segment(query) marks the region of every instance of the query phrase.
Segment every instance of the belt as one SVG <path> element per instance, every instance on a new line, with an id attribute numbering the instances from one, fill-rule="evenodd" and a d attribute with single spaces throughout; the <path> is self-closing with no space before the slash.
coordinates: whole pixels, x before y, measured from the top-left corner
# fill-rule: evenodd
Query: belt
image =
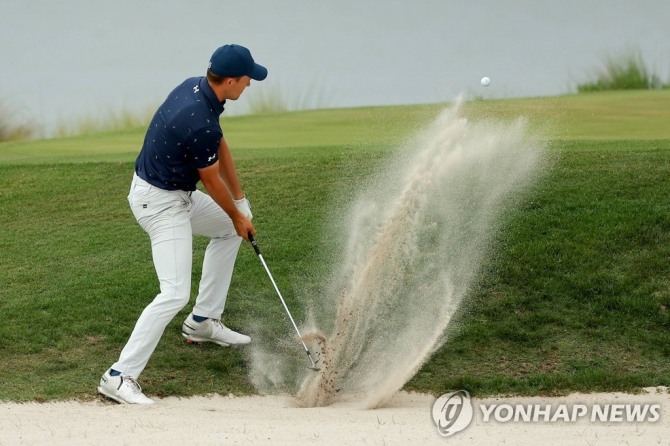
<path id="1" fill-rule="evenodd" d="M 181 189 L 171 189 L 173 190 L 168 189 L 164 189 L 160 187 L 158 187 L 152 184 L 145 178 L 143 176 L 136 172 L 134 172 L 134 175 L 138 178 L 142 180 L 151 186 L 160 189 L 168 191 L 177 192 L 182 192 L 186 193 L 188 197 L 191 197 L 194 191 L 189 191 Z"/>

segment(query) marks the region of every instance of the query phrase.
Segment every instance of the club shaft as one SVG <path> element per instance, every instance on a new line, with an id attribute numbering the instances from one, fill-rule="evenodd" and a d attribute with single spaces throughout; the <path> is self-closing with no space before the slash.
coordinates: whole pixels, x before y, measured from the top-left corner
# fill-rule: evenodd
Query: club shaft
<path id="1" fill-rule="evenodd" d="M 309 356 L 309 351 L 307 347 L 302 338 L 302 336 L 295 322 L 285 301 L 271 273 L 262 255 L 263 254 L 257 254 L 268 275 L 278 295 L 289 318 L 303 346 L 305 350 Z M 311 361 L 311 355 L 310 358 Z"/>
<path id="2" fill-rule="evenodd" d="M 250 242 L 273 285 L 290 320 L 298 336 L 311 363 L 311 369 L 319 371 L 318 370 L 309 350 L 306 345 L 299 330 L 281 293 L 270 271 L 252 234 L 249 232 L 248 237 Z"/>

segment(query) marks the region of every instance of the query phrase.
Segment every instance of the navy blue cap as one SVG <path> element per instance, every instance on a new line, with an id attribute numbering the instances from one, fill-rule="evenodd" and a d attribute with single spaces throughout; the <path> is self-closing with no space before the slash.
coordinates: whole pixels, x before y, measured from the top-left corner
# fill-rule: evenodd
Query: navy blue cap
<path id="1" fill-rule="evenodd" d="M 242 46 L 234 44 L 229 44 L 220 47 L 215 51 L 211 57 L 208 68 L 213 73 L 222 77 L 234 77 L 247 76 L 257 81 L 263 81 L 267 76 L 267 68 L 255 63 L 249 50 Z"/>

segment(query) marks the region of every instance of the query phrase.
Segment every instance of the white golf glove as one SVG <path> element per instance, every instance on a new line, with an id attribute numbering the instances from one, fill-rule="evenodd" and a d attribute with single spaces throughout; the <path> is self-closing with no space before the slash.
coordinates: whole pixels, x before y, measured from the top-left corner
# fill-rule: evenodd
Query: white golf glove
<path id="1" fill-rule="evenodd" d="M 252 220 L 253 216 L 251 210 L 251 205 L 249 201 L 245 196 L 244 198 L 237 200 L 233 200 L 234 203 L 236 207 L 244 216 L 250 220 Z"/>

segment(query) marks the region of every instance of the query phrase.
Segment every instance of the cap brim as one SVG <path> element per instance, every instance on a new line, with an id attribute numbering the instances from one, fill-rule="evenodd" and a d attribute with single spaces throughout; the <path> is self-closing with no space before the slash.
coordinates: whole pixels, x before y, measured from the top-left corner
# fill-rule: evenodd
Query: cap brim
<path id="1" fill-rule="evenodd" d="M 257 81 L 261 81 L 265 79 L 267 76 L 268 72 L 266 68 L 258 64 L 254 64 L 254 67 L 252 71 L 248 76 L 252 79 Z"/>

